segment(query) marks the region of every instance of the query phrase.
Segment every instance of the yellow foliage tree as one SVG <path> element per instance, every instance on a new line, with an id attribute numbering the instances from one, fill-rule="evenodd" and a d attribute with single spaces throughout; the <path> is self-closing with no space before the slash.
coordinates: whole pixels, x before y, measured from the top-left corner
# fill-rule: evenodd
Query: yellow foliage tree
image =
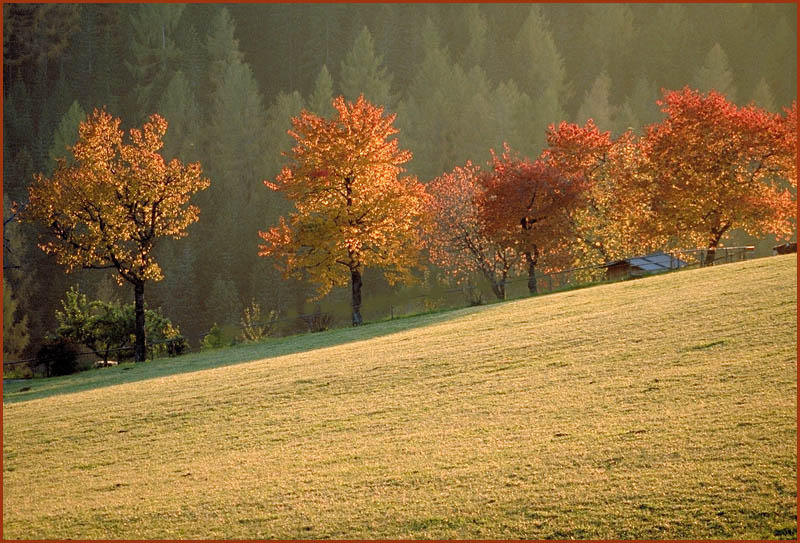
<path id="1" fill-rule="evenodd" d="M 208 187 L 211 182 L 203 177 L 200 163 L 184 164 L 177 159 L 166 162 L 160 153 L 168 122 L 158 115 L 152 115 L 142 128 L 129 130 L 129 143 L 124 142 L 119 120 L 105 111 L 96 109 L 79 127 L 78 141 L 71 149 L 76 161 L 70 165 L 61 157 L 52 176 L 36 175 L 29 189 L 29 202 L 20 212 L 21 220 L 39 222 L 45 229 L 38 246 L 70 271 L 80 268 L 101 269 L 111 268 L 117 270 L 119 283 L 126 280 L 134 286 L 136 331 L 135 358 L 136 362 L 145 360 L 144 287 L 146 281 L 163 279 L 163 274 L 153 255 L 154 242 L 163 237 L 180 238 L 186 236 L 186 228 L 198 219 L 198 207 L 187 204 L 193 194 Z"/>
<path id="2" fill-rule="evenodd" d="M 410 151 L 399 149 L 397 139 L 388 139 L 398 131 L 392 125 L 396 115 L 384 115 L 383 108 L 374 106 L 361 96 L 354 102 L 346 102 L 342 96 L 332 100 L 336 112 L 330 120 L 305 111 L 292 120 L 293 128 L 289 133 L 297 142 L 290 153 L 284 153 L 292 161 L 282 169 L 275 182 L 264 181 L 269 188 L 283 193 L 297 208 L 287 219 L 281 217 L 278 226 L 258 233 L 264 241 L 258 255 L 279 257 L 278 266 L 286 276 L 308 277 L 318 285 L 318 296 L 324 296 L 334 286 L 344 286 L 350 281 L 352 289 L 352 321 L 354 326 L 362 324 L 361 301 L 362 273 L 365 267 L 381 268 L 390 284 L 411 278 L 410 271 L 417 264 L 421 247 L 419 227 L 425 216 L 427 196 L 422 185 L 413 177 L 401 177 L 402 165 L 411 159 Z"/>

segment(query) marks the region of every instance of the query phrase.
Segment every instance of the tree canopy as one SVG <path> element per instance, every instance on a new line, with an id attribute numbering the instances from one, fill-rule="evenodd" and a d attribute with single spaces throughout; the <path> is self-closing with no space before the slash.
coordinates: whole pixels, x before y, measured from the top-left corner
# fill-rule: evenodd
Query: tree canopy
<path id="1" fill-rule="evenodd" d="M 260 247 L 260 256 L 279 256 L 285 275 L 306 275 L 317 284 L 319 294 L 323 295 L 336 285 L 344 285 L 350 279 L 352 287 L 353 325 L 360 324 L 361 273 L 366 266 L 379 267 L 390 283 L 411 279 L 410 271 L 418 262 L 421 245 L 418 234 L 419 224 L 424 215 L 426 196 L 423 186 L 413 177 L 401 177 L 403 165 L 411 159 L 411 153 L 400 149 L 397 139 L 389 139 L 398 132 L 393 126 L 395 114 L 385 115 L 382 107 L 376 107 L 361 96 L 354 102 L 347 102 L 342 96 L 332 100 L 336 113 L 331 119 L 325 119 L 305 110 L 292 120 L 293 129 L 290 133 L 297 143 L 286 156 L 290 159 L 274 182 L 264 181 L 270 189 L 282 192 L 297 208 L 287 219 L 281 216 L 279 225 L 259 233 L 264 242 Z"/>

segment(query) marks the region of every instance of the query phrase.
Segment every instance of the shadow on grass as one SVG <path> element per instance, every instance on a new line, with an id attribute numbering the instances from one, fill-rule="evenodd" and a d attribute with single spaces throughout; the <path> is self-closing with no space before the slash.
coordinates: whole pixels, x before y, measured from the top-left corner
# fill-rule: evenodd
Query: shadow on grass
<path id="1" fill-rule="evenodd" d="M 437 312 L 368 324 L 355 328 L 341 328 L 318 333 L 310 333 L 268 340 L 260 343 L 239 345 L 211 351 L 197 352 L 174 358 L 163 358 L 137 364 L 125 363 L 115 367 L 90 370 L 67 376 L 24 380 L 3 380 L 3 403 L 7 404 L 151 379 L 178 374 L 227 366 L 361 341 L 423 327 L 457 318 L 485 309 L 490 305 Z"/>

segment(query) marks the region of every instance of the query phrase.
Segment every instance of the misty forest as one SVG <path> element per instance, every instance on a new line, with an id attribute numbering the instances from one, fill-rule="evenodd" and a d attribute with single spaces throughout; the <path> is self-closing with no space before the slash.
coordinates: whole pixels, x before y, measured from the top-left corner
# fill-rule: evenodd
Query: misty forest
<path id="1" fill-rule="evenodd" d="M 282 168 L 299 157 L 293 132 L 312 131 L 316 117 L 331 118 L 343 107 L 360 122 L 378 119 L 364 100 L 396 118 L 382 133 L 397 143 L 399 155 L 390 159 L 404 177 L 403 198 L 417 190 L 420 199 L 394 210 L 393 230 L 407 232 L 431 203 L 467 193 L 473 164 L 498 172 L 513 169 L 514 160 L 537 159 L 550 144 L 548 128 L 563 122 L 596 127 L 596 141 L 634 141 L 665 116 L 659 103 L 668 91 L 717 92 L 736 107 L 754 106 L 777 119 L 788 116 L 796 97 L 796 4 L 463 4 L 459 5 L 415 4 L 187 4 L 4 4 L 3 136 L 4 264 L 4 360 L 35 358 L 56 331 L 68 336 L 71 316 L 91 306 L 93 312 L 128 311 L 135 299 L 135 281 L 118 281 L 120 270 L 75 268 L 72 273 L 38 246 L 48 235 L 44 216 L 17 215 L 37 194 L 30 187 L 39 174 L 43 180 L 68 167 L 87 146 L 76 146 L 79 125 L 89 118 L 120 119 L 123 132 L 146 126 L 157 113 L 167 122 L 161 155 L 187 165 L 200 162 L 202 173 L 189 166 L 173 174 L 198 210 L 197 220 L 185 219 L 185 237 L 157 239 L 152 254 L 162 273 L 148 272 L 145 296 L 149 333 L 183 336 L 188 350 L 351 322 L 351 291 L 348 282 L 306 271 L 287 275 L 287 236 L 280 219 L 295 213 L 298 189 Z M 516 249 L 517 261 L 496 272 L 506 253 L 494 255 L 492 274 L 503 273 L 500 283 L 479 264 L 457 277 L 448 271 L 453 254 L 432 242 L 425 244 L 419 262 L 374 259 L 362 269 L 350 264 L 352 280 L 363 286 L 363 320 L 387 319 L 403 300 L 468 283 L 502 299 L 505 279 L 599 263 L 608 255 L 618 258 L 631 250 L 688 249 L 689 237 L 669 245 L 670 234 L 656 229 L 642 246 L 619 244 L 603 254 L 574 251 L 562 242 L 546 249 Z M 714 244 L 755 244 L 759 253 L 768 254 L 776 240 L 793 238 L 786 218 L 759 217 L 762 236 L 754 237 L 728 220 Z M 579 239 L 611 232 L 615 241 L 631 234 L 587 219 Z M 498 203 L 508 196 L 498 178 L 485 187 Z M 632 142 L 624 153 L 610 155 L 627 164 L 636 160 Z M 651 157 L 656 151 L 662 132 L 652 131 Z M 499 224 L 506 208 L 498 207 L 493 220 Z M 546 234 L 565 231 L 554 222 Z M 162 127 L 157 122 L 149 127 L 157 137 Z"/>

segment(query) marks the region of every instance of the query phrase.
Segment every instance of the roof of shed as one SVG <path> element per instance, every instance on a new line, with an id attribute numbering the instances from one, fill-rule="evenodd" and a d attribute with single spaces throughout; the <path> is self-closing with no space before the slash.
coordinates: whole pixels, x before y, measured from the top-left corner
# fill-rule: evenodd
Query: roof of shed
<path id="1" fill-rule="evenodd" d="M 607 263 L 606 267 L 622 263 L 627 263 L 630 265 L 646 271 L 656 272 L 657 271 L 664 271 L 684 267 L 687 265 L 684 261 L 660 251 L 647 255 L 634 257 L 627 259 L 619 260 Z"/>

